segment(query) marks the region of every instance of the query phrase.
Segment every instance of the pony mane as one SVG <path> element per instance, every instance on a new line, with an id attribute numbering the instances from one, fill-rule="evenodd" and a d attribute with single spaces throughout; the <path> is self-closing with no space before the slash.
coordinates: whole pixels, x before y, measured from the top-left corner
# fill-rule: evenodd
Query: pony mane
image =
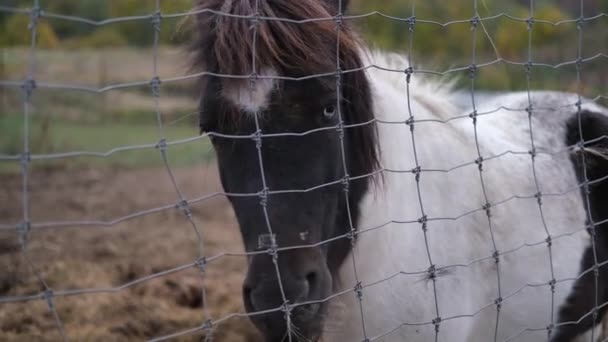
<path id="1" fill-rule="evenodd" d="M 312 74 L 332 72 L 336 70 L 336 42 L 340 39 L 341 68 L 345 69 L 354 62 L 348 58 L 358 54 L 359 44 L 354 32 L 343 21 L 340 34 L 336 28 L 337 23 L 331 19 L 330 9 L 324 1 L 314 0 L 283 1 L 269 0 L 198 0 L 195 10 L 210 10 L 197 15 L 195 31 L 198 35 L 192 47 L 195 57 L 194 65 L 207 71 L 228 75 L 249 75 L 260 70 L 269 69 L 289 70 L 302 76 Z M 302 23 L 296 23 L 268 18 L 277 18 L 295 20 L 308 20 L 317 18 L 327 18 L 327 20 L 315 20 Z M 257 21 L 257 34 L 252 30 Z M 255 70 L 253 69 L 254 53 L 255 51 Z M 328 46 L 335 47 L 328 50 Z"/>

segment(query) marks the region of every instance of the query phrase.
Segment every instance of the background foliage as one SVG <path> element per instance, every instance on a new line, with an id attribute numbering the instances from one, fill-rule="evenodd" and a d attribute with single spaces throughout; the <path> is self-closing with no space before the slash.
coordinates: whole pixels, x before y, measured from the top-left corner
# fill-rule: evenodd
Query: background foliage
<path id="1" fill-rule="evenodd" d="M 477 64 L 490 62 L 500 58 L 515 62 L 527 62 L 529 53 L 533 61 L 552 65 L 575 60 L 577 56 L 578 34 L 576 23 L 566 23 L 556 26 L 541 21 L 557 22 L 580 17 L 579 0 L 534 0 L 534 22 L 531 33 L 532 50 L 528 49 L 528 30 L 525 21 L 511 19 L 504 16 L 484 21 L 474 32 L 469 21 L 474 15 L 473 0 L 415 0 L 415 13 L 412 8 L 412 0 L 352 0 L 351 14 L 362 14 L 378 11 L 402 20 L 394 20 L 377 15 L 365 16 L 353 21 L 367 41 L 377 48 L 409 53 L 415 67 L 439 71 L 468 66 L 473 60 L 473 32 L 476 36 L 475 58 Z M 83 85 L 99 88 L 112 84 L 150 79 L 152 70 L 151 45 L 154 38 L 150 20 L 125 21 L 97 27 L 72 21 L 44 18 L 39 21 L 38 31 L 36 79 L 41 81 Z M 148 144 L 155 135 L 155 112 L 148 87 L 115 90 L 101 95 L 44 89 L 36 90 L 36 106 L 32 117 L 35 149 L 42 153 L 73 149 L 102 150 L 123 140 L 115 132 L 127 132 L 138 141 Z M 98 20 L 118 17 L 149 15 L 154 12 L 155 0 L 39 0 L 43 11 Z M 24 77 L 30 40 L 27 15 L 0 12 L 0 79 L 20 80 Z M 177 138 L 195 135 L 197 89 L 190 79 L 182 82 L 162 84 L 162 117 L 175 129 Z M 187 73 L 187 62 L 182 47 L 191 32 L 183 19 L 165 19 L 161 23 L 159 68 L 160 78 L 178 76 Z M 17 153 L 23 144 L 19 132 L 22 99 L 18 90 L 0 87 L 0 147 L 4 153 Z M 475 85 L 477 90 L 494 91 L 523 90 L 527 88 L 525 67 L 497 63 L 479 69 Z M 538 66 L 532 69 L 531 88 L 577 92 L 575 65 L 568 65 L 557 69 Z M 608 15 L 584 23 L 582 43 L 583 58 L 608 53 Z M 582 94 L 593 97 L 608 94 L 608 71 L 605 58 L 598 58 L 582 67 Z M 530 0 L 477 0 L 479 16 L 485 18 L 503 14 L 523 19 L 530 17 Z M 74 127 L 83 124 L 83 133 L 94 124 L 97 130 L 107 130 L 106 139 L 88 139 L 86 134 L 68 141 L 60 136 Z M 160 0 L 162 13 L 183 13 L 191 9 L 194 0 Z M 608 0 L 584 0 L 584 16 L 589 17 L 608 12 Z M 26 9 L 32 5 L 32 0 L 2 0 L 2 5 Z M 410 28 L 406 19 L 414 14 L 416 18 L 413 35 L 413 49 L 409 52 Z M 452 74 L 464 89 L 469 86 L 466 72 Z M 436 25 L 454 21 L 463 21 L 446 26 Z M 134 165 L 135 161 L 129 160 L 122 164 Z"/>

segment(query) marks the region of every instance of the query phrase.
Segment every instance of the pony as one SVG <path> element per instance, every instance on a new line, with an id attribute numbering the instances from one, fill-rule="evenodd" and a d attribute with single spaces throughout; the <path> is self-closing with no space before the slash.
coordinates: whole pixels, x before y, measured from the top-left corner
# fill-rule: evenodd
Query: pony
<path id="1" fill-rule="evenodd" d="M 454 92 L 446 83 L 433 82 L 416 73 L 405 56 L 368 49 L 343 16 L 349 5 L 348 0 L 197 0 L 192 66 L 203 71 L 200 82 L 200 130 L 209 136 L 216 153 L 221 182 L 236 215 L 248 259 L 248 269 L 243 285 L 243 302 L 248 315 L 267 341 L 372 341 L 536 341 L 541 340 L 568 341 L 591 330 L 604 314 L 606 272 L 599 265 L 607 258 L 608 242 L 603 231 L 608 214 L 608 184 L 601 181 L 608 172 L 604 137 L 608 132 L 608 109 L 572 94 L 542 91 L 509 93 L 491 98 L 465 110 L 455 105 Z"/>

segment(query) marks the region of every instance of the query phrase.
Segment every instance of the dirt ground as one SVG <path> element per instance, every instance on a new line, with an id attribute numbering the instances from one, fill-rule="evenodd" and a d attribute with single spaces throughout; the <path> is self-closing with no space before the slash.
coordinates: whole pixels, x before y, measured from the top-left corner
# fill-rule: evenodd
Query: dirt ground
<path id="1" fill-rule="evenodd" d="M 189 268 L 179 272 L 161 276 L 115 292 L 84 294 L 54 297 L 54 303 L 68 339 L 75 341 L 138 341 L 174 333 L 199 326 L 205 321 L 207 311 L 215 321 L 229 314 L 243 312 L 240 290 L 245 271 L 245 258 L 226 256 L 210 262 L 202 279 L 197 268 Z M 198 259 L 200 246 L 195 232 L 181 211 L 172 208 L 130 219 L 112 226 L 87 226 L 61 227 L 31 230 L 27 240 L 27 254 L 40 276 L 53 291 L 73 289 L 95 289 L 116 287 L 143 277 L 191 263 Z M 164 168 L 140 170 L 102 169 L 85 169 L 39 170 L 34 165 L 31 175 L 31 195 L 30 202 L 32 222 L 88 220 L 113 220 L 135 212 L 177 203 L 177 195 Z M 20 250 L 16 231 L 0 231 L 0 341 L 57 341 L 59 336 L 45 299 L 14 303 L 2 303 L 2 298 L 39 293 L 44 287 L 32 271 Z M 192 205 L 193 218 L 203 238 L 205 256 L 212 256 L 222 252 L 242 252 L 241 240 L 232 211 L 224 197 L 216 197 Z M 174 170 L 176 182 L 187 199 L 221 190 L 215 164 Z M 21 201 L 21 175 L 2 174 L 0 178 L 0 224 L 17 223 L 23 216 Z M 260 339 L 246 318 L 231 318 L 214 327 L 214 341 L 255 341 Z M 194 341 L 202 340 L 205 334 L 200 333 L 175 340 Z M 206 290 L 207 300 L 203 303 L 201 292 L 201 278 Z"/>

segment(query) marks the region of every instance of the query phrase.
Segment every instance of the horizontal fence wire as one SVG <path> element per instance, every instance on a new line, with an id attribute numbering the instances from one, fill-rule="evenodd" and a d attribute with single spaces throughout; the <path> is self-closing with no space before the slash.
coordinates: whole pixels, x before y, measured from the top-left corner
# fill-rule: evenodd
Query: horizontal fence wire
<path id="1" fill-rule="evenodd" d="M 592 222 L 583 227 L 575 227 L 567 234 L 551 235 L 544 218 L 540 197 L 562 197 L 569 193 L 588 189 L 592 185 L 608 180 L 608 176 L 590 181 L 585 175 L 584 181 L 559 193 L 541 192 L 534 162 L 539 155 L 555 156 L 579 150 L 608 137 L 603 136 L 558 150 L 546 151 L 535 147 L 532 113 L 543 110 L 557 110 L 571 107 L 580 115 L 582 104 L 608 101 L 608 94 L 599 94 L 586 98 L 581 97 L 582 78 L 581 66 L 596 61 L 608 61 L 608 53 L 583 56 L 582 33 L 584 24 L 608 18 L 608 13 L 599 13 L 586 17 L 580 0 L 580 17 L 557 21 L 534 19 L 534 1 L 530 0 L 529 17 L 519 17 L 504 13 L 483 17 L 478 14 L 477 0 L 472 1 L 472 17 L 442 22 L 417 18 L 414 0 L 410 17 L 397 17 L 378 11 L 354 15 L 343 15 L 341 3 L 338 15 L 300 20 L 255 15 L 237 15 L 205 8 L 179 13 L 162 13 L 159 0 L 155 0 L 155 12 L 144 15 L 117 17 L 100 20 L 49 12 L 40 7 L 38 0 L 33 0 L 32 8 L 22 8 L 0 5 L 0 13 L 29 15 L 31 37 L 26 76 L 24 80 L 0 79 L 0 88 L 21 88 L 24 94 L 23 106 L 24 132 L 22 154 L 0 154 L 0 162 L 20 163 L 22 176 L 23 220 L 19 222 L 0 222 L 0 232 L 14 232 L 29 267 L 41 284 L 43 290 L 32 294 L 0 297 L 0 304 L 41 300 L 46 302 L 60 336 L 67 341 L 70 331 L 65 331 L 54 301 L 57 297 L 80 296 L 120 292 L 146 282 L 191 269 L 200 270 L 200 294 L 205 298 L 205 270 L 212 263 L 227 257 L 248 257 L 264 254 L 276 256 L 278 252 L 320 246 L 374 232 L 396 224 L 418 226 L 423 229 L 429 265 L 419 269 L 405 270 L 368 283 L 358 282 L 351 287 L 316 301 L 289 303 L 282 292 L 283 305 L 273 309 L 249 313 L 231 313 L 221 317 L 212 317 L 206 305 L 203 306 L 203 320 L 199 326 L 154 338 L 150 341 L 161 341 L 202 332 L 210 339 L 216 326 L 236 317 L 249 317 L 282 311 L 289 321 L 291 311 L 298 306 L 321 303 L 349 294 L 361 295 L 366 289 L 399 277 L 413 277 L 423 279 L 431 273 L 457 268 L 466 268 L 478 263 L 492 261 L 498 265 L 499 258 L 529 248 L 547 245 L 547 262 L 553 278 L 541 283 L 528 283 L 509 293 L 501 292 L 500 267 L 496 269 L 498 298 L 472 312 L 442 317 L 436 287 L 434 291 L 435 318 L 429 321 L 403 322 L 377 336 L 367 336 L 365 329 L 364 308 L 361 302 L 361 322 L 366 341 L 383 340 L 406 326 L 434 326 L 435 340 L 439 339 L 442 323 L 451 320 L 476 317 L 483 312 L 495 311 L 496 321 L 494 340 L 497 340 L 500 318 L 500 305 L 528 288 L 545 287 L 552 292 L 556 284 L 575 281 L 590 273 L 595 273 L 596 296 L 594 309 L 576 322 L 565 322 L 546 327 L 526 327 L 505 341 L 513 341 L 528 332 L 552 330 L 561 325 L 577 324 L 590 315 L 596 319 L 596 311 L 608 305 L 599 302 L 597 296 L 597 269 L 605 266 L 608 261 L 598 262 L 575 277 L 558 279 L 554 277 L 551 243 L 597 227 L 608 220 Z M 289 136 L 300 137 L 329 130 L 349 129 L 366 125 L 407 125 L 411 127 L 413 152 L 416 157 L 416 141 L 413 127 L 423 124 L 445 124 L 455 120 L 471 120 L 477 149 L 477 159 L 444 169 L 424 169 L 415 157 L 410 169 L 392 169 L 382 166 L 376 171 L 363 175 L 349 175 L 345 162 L 343 178 L 304 189 L 268 189 L 265 185 L 259 192 L 247 193 L 214 192 L 187 199 L 178 186 L 167 158 L 168 153 L 173 147 L 194 142 L 211 137 L 259 141 L 258 152 L 264 139 Z M 451 217 L 433 217 L 425 215 L 424 192 L 417 188 L 421 217 L 408 220 L 390 219 L 374 227 L 356 227 L 351 220 L 348 233 L 316 243 L 283 247 L 273 244 L 269 248 L 253 252 L 224 252 L 209 256 L 205 250 L 203 232 L 192 213 L 192 208 L 216 197 L 265 197 L 278 194 L 303 193 L 359 179 L 368 179 L 382 174 L 412 173 L 419 179 L 430 173 L 449 173 L 467 167 L 479 168 L 480 185 L 485 195 L 485 205 Z M 340 21 L 378 17 L 410 24 L 408 43 L 408 66 L 402 70 L 371 64 L 354 69 L 341 69 L 338 57 L 336 71 L 295 77 L 255 75 L 255 58 L 253 74 L 240 75 L 215 73 L 206 71 L 165 78 L 158 77 L 158 61 L 159 36 L 162 20 L 184 18 L 203 13 L 209 13 L 238 20 L 275 21 L 297 24 L 324 21 L 336 21 L 338 29 Z M 263 133 L 260 129 L 249 135 L 231 135 L 212 132 L 172 141 L 166 139 L 159 94 L 162 85 L 206 76 L 250 80 L 274 79 L 300 81 L 327 76 L 336 76 L 338 84 L 342 75 L 371 69 L 403 74 L 408 81 L 404 93 L 408 101 L 407 121 L 389 121 L 377 119 L 354 125 L 341 124 L 297 133 Z M 112 287 L 96 288 L 51 289 L 29 257 L 28 238 L 32 230 L 70 228 L 109 228 L 130 220 L 168 210 L 176 210 L 183 214 L 197 238 L 199 257 L 188 263 L 163 270 Z M 35 222 L 30 218 L 29 169 L 36 161 L 76 158 L 107 158 L 125 151 L 157 150 L 176 195 L 175 203 L 142 210 L 109 220 L 87 219 L 71 221 Z M 158 129 L 157 141 L 134 145 L 118 146 L 106 151 L 71 151 L 34 155 L 30 150 L 29 116 L 33 91 L 44 88 L 100 94 L 110 91 L 143 86 L 150 87 Z M 80 23 L 98 27 L 119 23 L 139 21 L 151 29 L 154 37 L 151 78 L 147 80 L 110 84 L 99 87 L 36 80 L 37 23 L 42 18 Z M 434 265 L 426 235 L 425 223 L 435 221 L 455 221 L 476 213 L 486 213 L 489 233 L 492 237 L 492 254 L 462 263 L 447 265 Z M 426 74 L 444 76 L 463 72 L 471 76 L 470 90 L 471 112 L 445 119 L 416 118 L 409 105 L 410 74 Z M 444 27 L 455 25 L 470 25 L 472 32 L 473 49 L 471 63 L 439 71 L 414 67 L 411 55 L 417 24 Z M 484 111 L 477 111 L 476 88 L 476 70 L 497 64 L 525 67 L 528 99 L 528 105 L 523 108 L 498 107 Z M 498 250 L 493 234 L 493 224 L 488 210 L 511 202 L 537 199 L 539 218 L 547 238 L 523 243 L 506 250 Z M 529 112 L 530 149 L 526 151 L 507 150 L 494 155 L 483 155 L 477 137 L 476 118 L 502 111 Z M 487 197 L 481 163 L 488 163 L 508 155 L 528 156 L 531 160 L 536 192 L 531 194 L 516 194 L 492 203 Z M 573 66 L 577 68 L 577 102 L 550 108 L 532 107 L 530 82 L 534 70 L 542 68 L 557 70 Z M 538 24 L 556 26 L 576 24 L 578 34 L 576 58 L 553 64 L 533 61 L 532 31 Z M 517 61 L 501 57 L 483 24 L 502 19 L 526 24 L 528 28 L 528 42 L 527 61 Z M 495 56 L 492 61 L 478 62 L 476 56 L 476 31 L 482 31 L 492 44 Z M 550 322 L 555 322 L 553 292 Z M 263 175 L 263 157 L 259 151 L 260 168 Z M 267 219 L 269 234 L 273 236 L 272 227 Z M 279 269 L 275 258 L 275 268 L 280 280 Z M 353 256 L 352 262 L 356 274 L 356 261 Z"/>

